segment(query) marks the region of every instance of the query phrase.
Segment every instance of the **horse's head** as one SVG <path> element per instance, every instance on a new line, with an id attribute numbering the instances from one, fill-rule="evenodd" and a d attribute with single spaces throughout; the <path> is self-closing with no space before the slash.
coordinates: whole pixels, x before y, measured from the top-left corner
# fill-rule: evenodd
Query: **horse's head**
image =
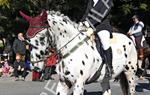
<path id="1" fill-rule="evenodd" d="M 37 67 L 41 70 L 43 68 L 44 64 L 44 62 L 49 52 L 49 48 L 51 48 L 50 44 L 49 43 L 51 42 L 50 35 L 51 35 L 48 29 L 48 26 L 46 22 L 47 20 L 47 13 L 45 12 L 43 12 L 39 15 L 35 17 L 30 17 L 26 15 L 22 12 L 19 13 L 28 21 L 30 25 L 26 34 L 27 35 L 28 41 L 31 47 L 30 51 L 31 55 L 30 53 L 31 57 L 29 58 L 31 58 L 31 62 L 35 64 L 33 65 Z"/>

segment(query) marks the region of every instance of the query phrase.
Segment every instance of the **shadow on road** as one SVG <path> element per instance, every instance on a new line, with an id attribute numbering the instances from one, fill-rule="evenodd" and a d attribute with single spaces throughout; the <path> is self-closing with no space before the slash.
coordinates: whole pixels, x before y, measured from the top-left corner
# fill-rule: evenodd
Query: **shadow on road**
<path id="1" fill-rule="evenodd" d="M 86 92 L 85 90 L 84 95 L 102 95 L 102 91 L 90 92 Z"/>
<path id="2" fill-rule="evenodd" d="M 146 78 L 149 82 L 150 85 L 150 74 L 147 74 L 147 78 Z"/>
<path id="3" fill-rule="evenodd" d="M 150 77 L 145 79 L 149 80 L 148 81 L 148 83 L 138 83 L 136 86 L 136 91 L 139 92 L 144 92 L 144 88 L 145 90 L 149 90 L 150 92 L 150 86 L 149 88 L 150 84 Z"/>

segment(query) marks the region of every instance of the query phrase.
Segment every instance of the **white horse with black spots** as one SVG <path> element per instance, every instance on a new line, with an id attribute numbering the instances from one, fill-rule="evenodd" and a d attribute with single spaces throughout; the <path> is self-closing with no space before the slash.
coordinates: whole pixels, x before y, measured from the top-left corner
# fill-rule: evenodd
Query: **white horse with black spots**
<path id="1" fill-rule="evenodd" d="M 40 46 L 35 44 L 37 39 L 43 38 L 44 42 L 45 43 L 52 44 L 50 45 L 56 47 L 59 52 L 60 53 L 62 58 L 58 64 L 57 62 L 56 69 L 57 73 L 59 77 L 59 81 L 57 86 L 56 93 L 58 95 L 67 95 L 72 87 L 73 87 L 73 95 L 83 95 L 84 93 L 84 85 L 88 83 L 95 82 L 101 82 L 102 89 L 103 91 L 103 95 L 111 95 L 111 91 L 109 81 L 110 80 L 105 77 L 106 69 L 106 64 L 103 64 L 102 58 L 99 53 L 96 47 L 96 43 L 91 41 L 86 35 L 86 32 L 80 32 L 76 26 L 78 26 L 76 23 L 72 22 L 69 18 L 58 12 L 52 11 L 47 11 L 47 19 L 49 26 L 49 36 L 44 34 L 48 33 L 47 32 L 47 28 L 37 33 L 34 37 L 30 39 L 30 43 L 36 46 L 37 48 L 33 48 L 31 52 L 31 56 L 36 54 L 33 52 L 33 49 L 36 53 L 40 54 L 41 51 L 40 49 L 45 46 L 46 50 L 46 44 L 40 47 Z M 137 68 L 137 53 L 134 45 L 132 41 L 126 36 L 122 34 L 118 33 L 113 33 L 113 39 L 110 40 L 111 45 L 113 53 L 113 63 L 114 73 L 112 77 L 112 79 L 117 78 L 115 77 L 120 76 L 120 82 L 122 89 L 124 95 L 134 95 L 135 93 L 135 75 Z M 41 58 L 45 56 L 41 54 Z M 50 39 L 51 40 L 46 40 L 46 39 Z M 49 41 L 51 42 L 46 42 Z"/>

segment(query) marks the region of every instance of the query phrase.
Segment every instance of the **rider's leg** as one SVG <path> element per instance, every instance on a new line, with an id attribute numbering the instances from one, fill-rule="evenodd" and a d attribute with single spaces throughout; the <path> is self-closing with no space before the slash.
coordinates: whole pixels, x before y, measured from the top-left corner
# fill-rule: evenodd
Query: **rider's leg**
<path id="1" fill-rule="evenodd" d="M 108 65 L 109 69 L 110 69 L 109 73 L 112 74 L 114 73 L 112 63 L 112 50 L 110 44 L 110 35 L 109 31 L 105 30 L 101 30 L 103 31 L 98 32 L 98 35 L 101 40 L 101 42 L 103 46 L 103 48 L 105 52 L 104 51 L 105 56 L 105 60 Z"/>

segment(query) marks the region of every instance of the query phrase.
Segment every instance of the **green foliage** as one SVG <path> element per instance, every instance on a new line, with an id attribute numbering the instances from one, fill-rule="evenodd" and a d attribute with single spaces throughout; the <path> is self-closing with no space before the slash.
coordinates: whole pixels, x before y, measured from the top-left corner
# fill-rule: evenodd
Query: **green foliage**
<path id="1" fill-rule="evenodd" d="M 147 10 L 148 5 L 144 3 L 143 3 L 141 4 L 140 4 L 139 8 L 145 11 Z"/>
<path id="2" fill-rule="evenodd" d="M 125 4 L 121 6 L 121 9 L 124 13 L 126 15 L 131 13 L 131 8 L 132 10 L 133 6 L 129 4 Z"/>
<path id="3" fill-rule="evenodd" d="M 83 15 L 85 11 L 87 4 L 87 0 L 0 0 L 0 32 L 4 32 L 4 30 L 6 34 L 10 34 L 19 32 L 21 31 L 26 32 L 26 31 L 28 27 L 28 22 L 27 22 L 20 16 L 19 12 L 20 10 L 31 16 L 35 16 L 39 14 L 43 8 L 44 9 L 51 10 L 60 11 L 66 15 L 68 15 L 71 19 L 75 21 L 79 21 Z M 114 23 L 124 28 L 128 29 L 127 24 L 128 26 L 127 22 L 129 22 L 130 18 L 133 14 L 143 14 L 145 13 L 150 14 L 150 0 L 114 0 L 114 6 L 111 13 Z"/>
<path id="4" fill-rule="evenodd" d="M 5 7 L 10 8 L 9 0 L 0 0 L 0 6 L 3 8 L 7 8 Z"/>

